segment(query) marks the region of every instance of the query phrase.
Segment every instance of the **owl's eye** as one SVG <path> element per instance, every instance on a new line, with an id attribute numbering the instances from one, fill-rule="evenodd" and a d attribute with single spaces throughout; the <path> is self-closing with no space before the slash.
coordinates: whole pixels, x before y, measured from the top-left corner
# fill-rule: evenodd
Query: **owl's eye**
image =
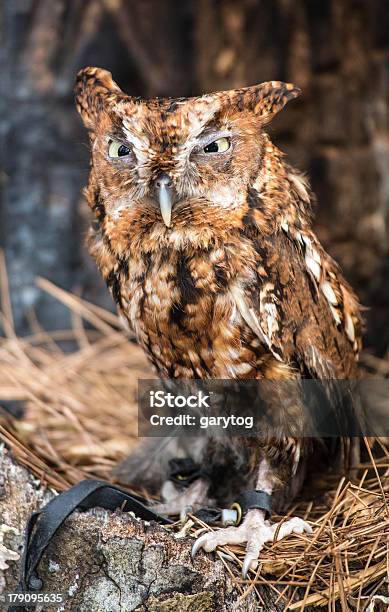
<path id="1" fill-rule="evenodd" d="M 230 139 L 226 137 L 222 137 L 210 143 L 206 146 L 203 148 L 203 152 L 206 153 L 223 153 L 227 151 L 230 147 Z"/>
<path id="2" fill-rule="evenodd" d="M 109 157 L 114 158 L 124 157 L 130 155 L 132 150 L 128 147 L 116 141 L 110 141 L 108 151 Z"/>

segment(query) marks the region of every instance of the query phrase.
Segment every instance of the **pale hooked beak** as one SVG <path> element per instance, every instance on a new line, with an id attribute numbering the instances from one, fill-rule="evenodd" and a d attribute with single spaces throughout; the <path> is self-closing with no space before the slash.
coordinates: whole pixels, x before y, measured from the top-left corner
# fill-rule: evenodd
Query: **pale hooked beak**
<path id="1" fill-rule="evenodd" d="M 170 227 L 171 223 L 171 219 L 172 209 L 174 198 L 174 191 L 173 184 L 171 178 L 165 173 L 161 173 L 155 181 L 155 187 L 156 193 L 160 208 L 162 217 L 164 222 L 167 227 Z"/>

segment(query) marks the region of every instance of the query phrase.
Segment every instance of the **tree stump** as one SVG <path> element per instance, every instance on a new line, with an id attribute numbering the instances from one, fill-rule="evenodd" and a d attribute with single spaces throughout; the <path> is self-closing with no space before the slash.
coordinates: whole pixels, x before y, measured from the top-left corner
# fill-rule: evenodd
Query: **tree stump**
<path id="1" fill-rule="evenodd" d="M 96 509 L 82 513 L 74 512 L 56 534 L 42 558 L 38 571 L 44 585 L 42 592 L 63 594 L 63 603 L 38 605 L 35 610 L 63 612 L 75 610 L 79 612 L 169 612 L 221 612 L 233 610 L 244 612 L 262 609 L 253 590 L 243 597 L 221 560 L 214 555 L 200 553 L 193 562 L 190 555 L 193 538 L 182 537 L 154 523 L 148 523 L 120 511 L 112 512 Z M 30 514 L 48 502 L 54 493 L 44 488 L 41 483 L 13 460 L 9 452 L 3 447 L 0 451 L 0 472 L 2 476 L 0 494 L 0 595 L 0 609 L 5 609 L 4 594 L 16 592 L 25 526 Z M 281 604 L 275 605 L 276 595 L 266 587 L 259 590 L 267 612 L 279 612 L 284 609 Z"/>

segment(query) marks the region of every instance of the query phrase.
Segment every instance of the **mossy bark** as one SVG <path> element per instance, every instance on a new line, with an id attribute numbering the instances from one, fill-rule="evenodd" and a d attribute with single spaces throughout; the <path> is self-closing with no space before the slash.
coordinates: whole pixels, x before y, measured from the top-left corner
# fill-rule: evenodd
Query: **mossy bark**
<path id="1" fill-rule="evenodd" d="M 42 592 L 63 594 L 63 603 L 36 608 L 48 612 L 64 612 L 76 610 L 82 612 L 225 612 L 232 610 L 247 612 L 261 609 L 254 590 L 241 600 L 241 592 L 233 582 L 223 563 L 213 555 L 200 553 L 193 562 L 190 554 L 193 538 L 181 537 L 154 523 L 146 523 L 126 513 L 96 509 L 82 513 L 74 512 L 54 537 L 43 557 L 38 569 L 39 576 L 43 582 Z M 0 571 L 0 602 L 4 594 L 16 591 L 25 525 L 30 513 L 40 508 L 54 495 L 46 489 L 23 468 L 16 464 L 4 447 L 0 452 L 0 472 L 3 476 L 0 503 Z M 276 595 L 268 587 L 260 587 L 260 593 L 268 612 L 282 612 L 283 604 L 275 604 Z M 5 603 L 0 604 L 0 609 L 5 609 Z"/>

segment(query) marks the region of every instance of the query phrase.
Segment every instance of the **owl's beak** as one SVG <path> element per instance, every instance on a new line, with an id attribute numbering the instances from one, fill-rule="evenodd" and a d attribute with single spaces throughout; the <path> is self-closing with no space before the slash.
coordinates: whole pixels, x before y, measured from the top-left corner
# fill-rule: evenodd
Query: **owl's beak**
<path id="1" fill-rule="evenodd" d="M 167 227 L 170 227 L 171 223 L 171 219 L 172 207 L 174 199 L 174 190 L 172 181 L 170 177 L 165 173 L 159 175 L 155 181 L 155 189 L 161 212 L 162 217 L 164 222 Z"/>

